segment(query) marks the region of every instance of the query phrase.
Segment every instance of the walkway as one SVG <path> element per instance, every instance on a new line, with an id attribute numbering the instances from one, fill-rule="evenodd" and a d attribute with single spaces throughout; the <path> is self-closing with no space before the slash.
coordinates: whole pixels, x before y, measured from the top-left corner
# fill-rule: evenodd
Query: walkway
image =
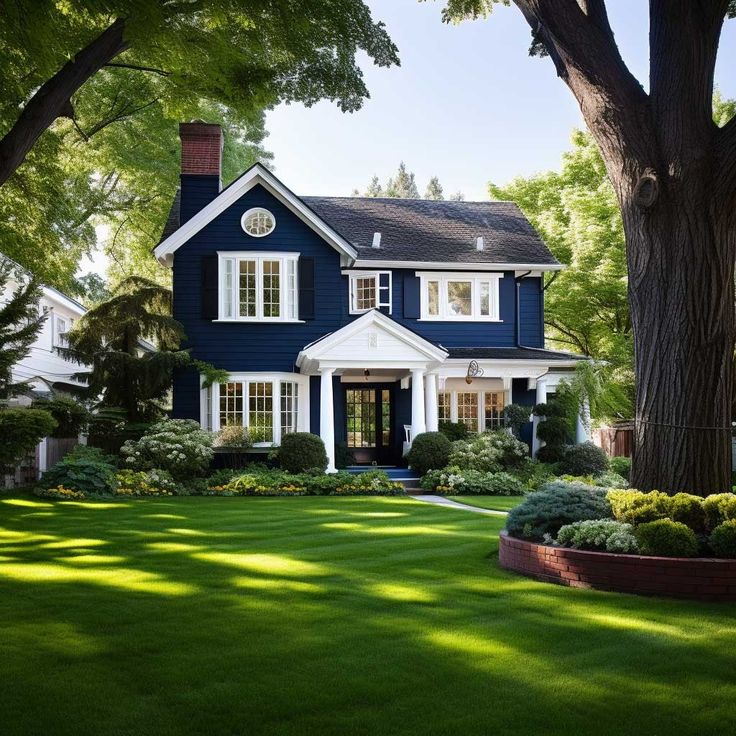
<path id="1" fill-rule="evenodd" d="M 426 494 L 409 496 L 415 500 L 455 509 L 490 515 L 503 517 L 507 516 L 507 512 L 481 508 L 458 502 L 442 496 Z"/>

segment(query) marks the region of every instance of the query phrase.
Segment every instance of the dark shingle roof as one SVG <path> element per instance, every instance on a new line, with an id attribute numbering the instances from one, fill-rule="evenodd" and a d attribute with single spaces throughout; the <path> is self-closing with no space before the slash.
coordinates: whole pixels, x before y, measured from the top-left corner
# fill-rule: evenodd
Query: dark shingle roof
<path id="1" fill-rule="evenodd" d="M 302 197 L 303 201 L 356 248 L 360 259 L 403 261 L 532 264 L 557 264 L 557 261 L 515 203 L 487 201 L 477 202 L 382 198 L 338 197 Z M 374 232 L 381 232 L 380 248 L 371 248 Z M 484 237 L 484 250 L 476 250 L 477 237 Z"/>
<path id="2" fill-rule="evenodd" d="M 450 359 L 481 359 L 538 360 L 542 361 L 557 360 L 589 360 L 584 356 L 561 351 L 554 351 L 540 348 L 518 347 L 461 347 L 459 348 L 446 348 Z"/>
<path id="3" fill-rule="evenodd" d="M 559 264 L 515 203 L 507 202 L 464 202 L 409 199 L 344 197 L 301 197 L 302 201 L 357 249 L 359 259 L 445 263 L 444 262 L 531 264 L 548 265 Z M 180 191 L 177 190 L 160 242 L 177 230 L 180 224 Z M 380 248 L 371 248 L 374 232 L 381 232 Z M 484 251 L 476 250 L 477 237 L 484 237 Z"/>

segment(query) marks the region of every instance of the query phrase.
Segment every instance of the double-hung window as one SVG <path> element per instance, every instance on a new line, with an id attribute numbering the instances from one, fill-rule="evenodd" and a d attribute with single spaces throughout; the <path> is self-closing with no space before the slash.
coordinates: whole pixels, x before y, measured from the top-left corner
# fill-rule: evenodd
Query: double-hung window
<path id="1" fill-rule="evenodd" d="M 345 273 L 349 276 L 350 292 L 350 314 L 360 314 L 373 309 L 380 309 L 384 308 L 391 314 L 391 271 L 372 272 L 350 271 Z"/>
<path id="2" fill-rule="evenodd" d="M 55 316 L 53 326 L 53 347 L 65 348 L 69 348 L 68 333 L 74 325 L 74 319 L 59 316 Z"/>
<path id="3" fill-rule="evenodd" d="M 499 282 L 503 275 L 498 273 L 476 273 L 470 274 L 454 273 L 419 272 L 421 287 L 421 319 L 426 320 L 451 321 L 500 321 L 499 296 Z"/>
<path id="4" fill-rule="evenodd" d="M 219 283 L 220 301 L 219 316 L 220 320 L 239 321 L 298 321 L 298 253 L 275 253 L 250 252 L 246 253 L 219 253 Z"/>

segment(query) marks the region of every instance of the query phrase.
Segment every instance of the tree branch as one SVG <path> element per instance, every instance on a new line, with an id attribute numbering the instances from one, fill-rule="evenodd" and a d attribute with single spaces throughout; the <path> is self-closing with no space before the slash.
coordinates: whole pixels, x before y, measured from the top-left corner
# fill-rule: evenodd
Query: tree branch
<path id="1" fill-rule="evenodd" d="M 118 19 L 76 55 L 35 92 L 11 129 L 0 141 L 0 187 L 7 180 L 23 161 L 28 152 L 40 136 L 59 116 L 69 116 L 71 109 L 71 97 L 89 78 L 113 58 L 128 48 L 128 42 L 123 38 L 124 20 Z"/>
<path id="2" fill-rule="evenodd" d="M 104 65 L 106 67 L 121 68 L 146 72 L 157 74 L 161 76 L 168 77 L 172 73 L 161 69 L 125 63 L 108 63 Z"/>

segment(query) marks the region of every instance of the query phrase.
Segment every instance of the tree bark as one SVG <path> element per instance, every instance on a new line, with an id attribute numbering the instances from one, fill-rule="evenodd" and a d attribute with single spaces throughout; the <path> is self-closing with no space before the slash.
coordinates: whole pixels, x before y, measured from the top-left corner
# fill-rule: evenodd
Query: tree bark
<path id="1" fill-rule="evenodd" d="M 124 20 L 118 19 L 82 50 L 36 91 L 25 106 L 17 121 L 0 142 L 0 187 L 7 180 L 24 160 L 27 154 L 41 135 L 59 117 L 72 115 L 71 98 L 87 80 L 113 58 L 128 48 L 128 42 L 123 39 Z"/>

